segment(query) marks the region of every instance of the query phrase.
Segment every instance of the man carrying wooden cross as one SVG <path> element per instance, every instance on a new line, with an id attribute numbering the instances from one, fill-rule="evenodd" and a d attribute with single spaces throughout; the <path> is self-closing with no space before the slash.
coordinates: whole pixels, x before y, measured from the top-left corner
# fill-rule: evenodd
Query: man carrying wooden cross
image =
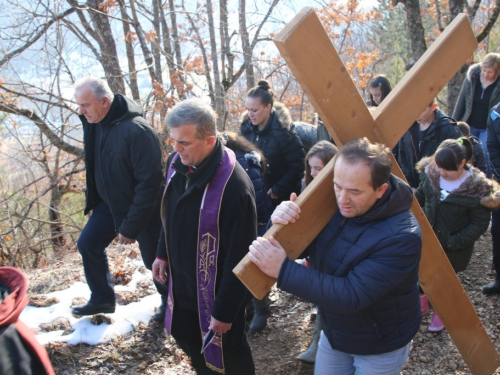
<path id="1" fill-rule="evenodd" d="M 323 330 L 316 359 L 315 375 L 328 374 L 399 374 L 407 360 L 411 341 L 420 327 L 421 313 L 419 304 L 418 271 L 422 245 L 420 226 L 410 210 L 413 199 L 412 190 L 405 182 L 391 174 L 390 149 L 379 143 L 372 144 L 365 138 L 358 138 L 344 145 L 334 159 L 334 189 L 339 209 L 309 247 L 311 268 L 307 268 L 289 259 L 280 244 L 272 236 L 269 240 L 259 237 L 250 246 L 249 257 L 265 274 L 278 279 L 278 287 L 318 306 Z M 285 225 L 294 222 L 299 218 L 300 208 L 293 202 L 297 196 L 292 195 L 292 201 L 283 202 L 272 215 L 272 223 Z"/>

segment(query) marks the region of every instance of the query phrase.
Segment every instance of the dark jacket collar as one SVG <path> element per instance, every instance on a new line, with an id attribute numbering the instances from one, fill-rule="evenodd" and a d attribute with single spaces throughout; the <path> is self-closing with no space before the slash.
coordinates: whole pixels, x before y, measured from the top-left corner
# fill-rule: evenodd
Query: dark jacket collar
<path id="1" fill-rule="evenodd" d="M 259 130 L 258 126 L 252 126 L 252 132 L 253 132 L 258 135 L 263 135 L 268 134 L 273 126 L 273 125 L 278 125 L 279 127 L 279 123 L 275 124 L 275 120 L 276 114 L 275 110 L 273 109 L 267 122 L 265 126 L 260 130 Z"/>
<path id="2" fill-rule="evenodd" d="M 275 101 L 271 115 L 269 121 L 261 132 L 269 126 L 268 130 L 269 129 L 274 127 L 276 129 L 283 128 L 287 130 L 291 129 L 293 124 L 291 115 L 287 107 L 286 107 L 281 103 Z M 248 116 L 247 110 L 241 115 L 241 131 L 243 135 L 251 131 L 255 131 L 256 126 L 253 126 Z"/>
<path id="3" fill-rule="evenodd" d="M 141 106 L 137 103 L 120 94 L 115 94 L 115 96 L 109 111 L 105 118 L 101 121 L 101 125 L 114 125 L 129 118 L 131 118 L 139 116 L 143 116 L 143 111 Z"/>
<path id="4" fill-rule="evenodd" d="M 189 167 L 183 164 L 182 163 L 180 158 L 176 159 L 173 166 L 175 170 L 187 176 L 190 186 L 196 186 L 203 189 L 211 180 L 215 172 L 221 163 L 223 154 L 223 146 L 217 137 L 216 139 L 216 144 L 213 151 L 203 160 L 201 164 L 196 167 L 193 172 L 189 172 Z"/>
<path id="5" fill-rule="evenodd" d="M 448 125 L 452 125 L 456 124 L 456 121 L 450 117 L 446 116 L 438 107 L 435 111 L 435 116 L 434 120 L 429 127 L 425 137 L 425 139 L 429 139 L 433 137 L 436 133 L 437 129 Z M 415 125 L 410 128 L 410 132 L 414 138 L 418 139 L 419 125 L 417 121 L 413 124 Z"/>
<path id="6" fill-rule="evenodd" d="M 102 125 L 114 125 L 127 119 L 132 118 L 139 116 L 143 116 L 143 111 L 141 106 L 136 102 L 120 94 L 115 94 L 114 99 L 111 105 L 110 109 L 104 118 L 99 123 Z M 89 124 L 85 116 L 79 115 L 80 120 L 84 126 L 84 128 L 95 124 Z"/>

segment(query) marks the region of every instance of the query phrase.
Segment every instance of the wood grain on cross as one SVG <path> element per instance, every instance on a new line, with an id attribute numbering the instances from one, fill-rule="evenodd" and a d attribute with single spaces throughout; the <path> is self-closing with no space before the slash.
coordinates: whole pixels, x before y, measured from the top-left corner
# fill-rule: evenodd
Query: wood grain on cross
<path id="1" fill-rule="evenodd" d="M 305 8 L 276 36 L 275 43 L 301 86 L 305 91 L 336 143 L 340 146 L 358 137 L 367 137 L 370 141 L 383 143 L 392 149 L 421 112 L 439 92 L 477 47 L 477 43 L 467 18 L 463 13 L 453 21 L 371 115 L 332 43 L 312 8 Z M 423 249 L 419 274 L 421 286 L 441 318 L 451 337 L 473 374 L 492 374 L 500 364 L 500 358 L 465 293 L 442 248 L 415 198 L 411 209 L 420 224 L 423 236 Z M 274 236 L 285 248 L 290 258 L 296 259 L 319 233 L 338 209 L 333 191 L 333 165 L 331 161 L 299 197 L 296 202 L 301 207 L 301 217 L 295 223 L 284 226 L 274 225 L 263 237 Z M 233 271 L 257 299 L 262 299 L 276 281 L 263 273 L 246 256 Z M 397 163 L 393 160 L 393 173 L 405 179 Z"/>

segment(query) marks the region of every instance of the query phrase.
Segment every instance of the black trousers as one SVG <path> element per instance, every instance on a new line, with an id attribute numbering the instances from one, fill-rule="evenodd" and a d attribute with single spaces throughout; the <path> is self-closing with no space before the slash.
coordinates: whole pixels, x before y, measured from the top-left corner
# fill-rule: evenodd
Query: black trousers
<path id="1" fill-rule="evenodd" d="M 104 202 L 100 202 L 93 210 L 93 213 L 87 222 L 81 233 L 77 243 L 78 249 L 82 257 L 85 274 L 88 285 L 91 291 L 91 301 L 96 304 L 105 303 L 110 303 L 115 301 L 114 289 L 109 269 L 106 248 L 116 236 L 115 227 L 112 214 L 109 208 Z M 148 226 L 138 235 L 137 239 L 145 267 L 150 270 L 155 259 L 157 246 L 160 234 L 161 222 L 159 215 L 155 215 L 151 220 Z M 154 279 L 152 279 L 161 297 L 163 302 L 166 302 L 168 294 L 168 284 L 162 285 Z"/>
<path id="2" fill-rule="evenodd" d="M 198 312 L 188 310 L 175 306 L 173 316 L 171 333 L 177 343 L 186 353 L 191 359 L 192 365 L 198 374 L 202 375 L 209 374 L 220 374 L 206 366 L 204 355 L 200 353 L 202 345 L 202 338 L 200 328 Z M 227 333 L 222 336 L 223 357 L 225 370 L 225 375 L 255 375 L 255 369 L 253 359 L 244 329 L 245 325 L 245 320 L 244 309 L 241 310 L 231 328 Z"/>

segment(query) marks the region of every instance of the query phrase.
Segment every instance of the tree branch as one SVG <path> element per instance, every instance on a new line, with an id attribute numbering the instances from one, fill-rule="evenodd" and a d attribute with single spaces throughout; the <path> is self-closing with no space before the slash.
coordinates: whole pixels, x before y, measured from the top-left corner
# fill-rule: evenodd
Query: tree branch
<path id="1" fill-rule="evenodd" d="M 264 25 L 271 14 L 276 5 L 278 4 L 279 0 L 273 0 L 273 1 L 269 9 L 261 23 L 258 27 L 254 36 L 254 40 L 252 41 L 250 50 L 253 50 L 257 43 L 260 41 L 259 36 L 261 30 Z"/>
<path id="2" fill-rule="evenodd" d="M 475 1 L 472 7 L 469 6 L 467 1 L 465 2 L 469 15 L 469 17 L 471 21 L 475 18 L 477 11 L 479 8 L 482 0 L 475 0 Z"/>
<path id="3" fill-rule="evenodd" d="M 26 109 L 18 108 L 16 105 L 0 103 L 0 111 L 16 115 L 22 116 L 32 121 L 40 130 L 51 142 L 55 146 L 61 149 L 70 154 L 77 156 L 83 155 L 83 149 L 79 147 L 70 144 L 62 140 L 57 134 L 53 132 L 45 122 L 33 111 Z"/>
<path id="4" fill-rule="evenodd" d="M 56 16 L 49 21 L 42 25 L 41 24 L 41 29 L 32 39 L 27 41 L 23 46 L 5 55 L 3 59 L 0 62 L 0 66 L 2 66 L 12 58 L 20 54 L 27 49 L 43 36 L 50 26 L 54 23 L 65 17 L 70 14 L 76 11 L 76 8 L 71 8 Z"/>
<path id="5" fill-rule="evenodd" d="M 498 18 L 500 13 L 500 7 L 498 2 L 497 2 L 490 17 L 488 21 L 483 28 L 476 37 L 478 43 L 482 42 L 489 34 L 494 25 Z"/>
<path id="6" fill-rule="evenodd" d="M 47 100 L 39 98 L 36 98 L 31 95 L 25 94 L 11 89 L 1 84 L 0 85 L 0 89 L 20 97 L 24 97 L 33 101 L 48 104 L 52 106 L 58 107 L 69 110 L 75 114 L 76 114 L 76 111 L 75 111 L 69 107 L 63 104 L 61 104 Z M 46 95 L 51 93 L 44 93 Z M 55 95 L 51 95 L 53 98 L 54 96 Z"/>
<path id="7" fill-rule="evenodd" d="M 444 27 L 442 23 L 442 17 L 440 8 L 439 4 L 439 0 L 435 0 L 436 10 L 437 16 L 437 20 L 438 29 L 442 32 L 444 31 Z"/>

